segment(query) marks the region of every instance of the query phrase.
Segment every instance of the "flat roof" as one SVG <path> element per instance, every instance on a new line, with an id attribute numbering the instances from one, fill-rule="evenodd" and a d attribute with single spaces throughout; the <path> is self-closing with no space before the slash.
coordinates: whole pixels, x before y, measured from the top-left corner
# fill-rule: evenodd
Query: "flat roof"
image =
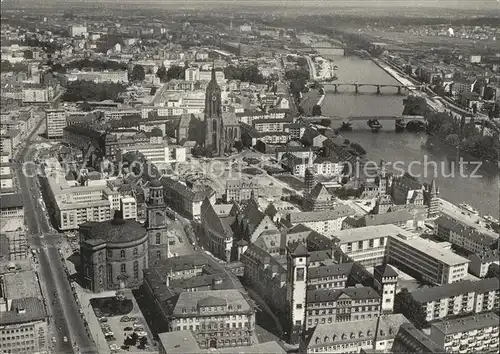
<path id="1" fill-rule="evenodd" d="M 198 344 L 191 331 L 187 330 L 183 330 L 181 331 L 177 331 L 161 333 L 158 334 L 159 340 L 166 353 L 199 353 L 200 351 Z"/>
<path id="2" fill-rule="evenodd" d="M 38 283 L 34 271 L 29 270 L 25 271 L 15 272 L 3 274 L 3 278 L 5 293 L 5 297 L 10 300 L 15 299 L 27 298 L 34 297 L 36 298 L 40 296 L 38 289 Z"/>
<path id="3" fill-rule="evenodd" d="M 471 262 L 470 260 L 459 255 L 455 253 L 449 249 L 443 248 L 441 244 L 439 243 L 424 239 L 418 236 L 413 235 L 409 233 L 401 233 L 394 235 L 394 239 L 422 252 L 423 253 L 450 266 L 455 265 L 462 264 Z"/>
<path id="4" fill-rule="evenodd" d="M 431 332 L 437 330 L 445 334 L 451 334 L 470 331 L 487 327 L 495 326 L 499 327 L 499 316 L 492 312 L 486 312 L 488 313 L 483 313 L 451 320 L 438 322 L 431 325 Z"/>
<path id="5" fill-rule="evenodd" d="M 378 225 L 342 230 L 334 233 L 333 236 L 339 240 L 340 244 L 342 244 L 366 240 L 383 237 L 394 236 L 399 235 L 397 234 L 406 232 L 401 228 L 392 224 L 385 224 L 383 225 Z"/>

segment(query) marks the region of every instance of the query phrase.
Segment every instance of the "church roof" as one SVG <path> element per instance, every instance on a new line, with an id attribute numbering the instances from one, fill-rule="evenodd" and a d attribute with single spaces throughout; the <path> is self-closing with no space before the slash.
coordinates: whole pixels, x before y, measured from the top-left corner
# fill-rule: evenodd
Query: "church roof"
<path id="1" fill-rule="evenodd" d="M 211 204 L 208 198 L 205 198 L 201 206 L 201 214 L 204 220 L 209 224 L 212 229 L 220 235 L 232 235 L 232 231 L 230 226 L 233 221 L 234 223 L 234 217 L 232 216 L 221 219 L 216 213 Z"/>
<path id="2" fill-rule="evenodd" d="M 223 112 L 222 115 L 223 126 L 237 126 L 239 125 L 239 121 L 238 118 L 234 112 Z"/>
<path id="3" fill-rule="evenodd" d="M 289 249 L 292 255 L 295 256 L 308 256 L 309 254 L 308 250 L 307 249 L 304 245 L 303 243 L 299 242 L 295 243 L 293 243 L 289 245 Z"/>

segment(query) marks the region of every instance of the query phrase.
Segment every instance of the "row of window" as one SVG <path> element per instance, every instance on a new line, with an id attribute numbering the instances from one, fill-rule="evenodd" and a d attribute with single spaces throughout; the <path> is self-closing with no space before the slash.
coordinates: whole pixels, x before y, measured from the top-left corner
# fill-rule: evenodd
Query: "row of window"
<path id="1" fill-rule="evenodd" d="M 372 314 L 368 314 L 366 315 L 356 315 L 350 316 L 338 317 L 335 319 L 332 317 L 318 319 L 314 319 L 314 325 L 316 325 L 320 323 L 323 324 L 327 323 L 344 322 L 354 321 L 359 320 L 370 319 L 372 318 Z M 308 319 L 308 325 L 313 325 L 313 319 Z M 373 314 L 373 318 L 379 317 L 378 316 L 378 314 Z"/>
<path id="2" fill-rule="evenodd" d="M 308 315 L 312 316 L 313 315 L 334 314 L 336 309 L 337 311 L 335 312 L 340 313 L 358 312 L 373 311 L 377 311 L 379 310 L 379 306 L 358 306 L 360 307 L 344 308 L 339 309 L 333 308 L 322 310 L 314 310 L 316 311 L 310 310 L 308 311 Z M 353 311 L 348 311 L 348 310 L 352 310 Z"/>

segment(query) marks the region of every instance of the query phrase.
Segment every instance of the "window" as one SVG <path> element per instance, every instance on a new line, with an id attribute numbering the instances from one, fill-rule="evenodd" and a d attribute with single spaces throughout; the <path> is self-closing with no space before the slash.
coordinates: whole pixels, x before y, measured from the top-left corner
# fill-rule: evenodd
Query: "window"
<path id="1" fill-rule="evenodd" d="M 107 250 L 107 256 L 108 258 L 112 257 L 112 250 Z"/>
<path id="2" fill-rule="evenodd" d="M 134 261 L 133 268 L 134 274 L 134 278 L 139 278 L 139 268 L 138 261 Z"/>
<path id="3" fill-rule="evenodd" d="M 161 244 L 161 233 L 157 233 L 156 236 L 156 244 Z"/>
<path id="4" fill-rule="evenodd" d="M 138 255 L 138 250 L 139 249 L 135 248 L 133 250 L 133 255 L 136 256 Z"/>
<path id="5" fill-rule="evenodd" d="M 296 309 L 302 309 L 302 304 L 296 304 Z"/>
<path id="6" fill-rule="evenodd" d="M 125 258 L 125 251 L 123 250 L 120 251 L 120 256 L 121 258 Z"/>
<path id="7" fill-rule="evenodd" d="M 156 254 L 158 260 L 162 259 L 161 258 L 161 251 L 157 251 Z"/>
<path id="8" fill-rule="evenodd" d="M 122 263 L 124 264 L 121 264 L 121 273 L 126 273 L 126 264 Z"/>

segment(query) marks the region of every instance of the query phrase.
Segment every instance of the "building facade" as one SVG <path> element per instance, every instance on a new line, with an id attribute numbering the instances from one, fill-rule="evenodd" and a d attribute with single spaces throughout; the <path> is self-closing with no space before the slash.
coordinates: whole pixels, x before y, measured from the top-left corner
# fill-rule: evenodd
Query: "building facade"
<path id="1" fill-rule="evenodd" d="M 64 109 L 51 109 L 45 111 L 46 115 L 46 131 L 48 139 L 58 139 L 63 138 L 64 134 L 64 129 L 67 125 L 66 117 L 66 113 Z"/>

